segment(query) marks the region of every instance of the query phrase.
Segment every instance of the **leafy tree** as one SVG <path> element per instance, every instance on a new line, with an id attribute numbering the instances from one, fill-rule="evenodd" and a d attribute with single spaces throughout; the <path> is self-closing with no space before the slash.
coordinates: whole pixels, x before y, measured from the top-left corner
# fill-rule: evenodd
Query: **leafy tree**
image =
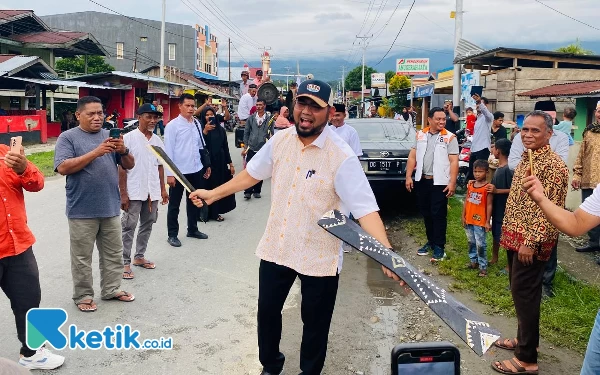
<path id="1" fill-rule="evenodd" d="M 400 91 L 400 90 L 405 89 L 410 87 L 410 80 L 408 77 L 401 75 L 394 75 L 389 81 L 389 89 L 391 93 L 396 94 Z"/>
<path id="2" fill-rule="evenodd" d="M 362 73 L 362 65 L 358 66 L 349 72 L 345 79 L 345 86 L 346 90 L 353 91 L 361 91 Z M 373 68 L 365 66 L 364 74 L 365 82 L 365 88 L 371 88 L 371 74 L 378 72 Z"/>
<path id="3" fill-rule="evenodd" d="M 583 48 L 579 39 L 578 37 L 575 42 L 569 45 L 562 47 L 559 48 L 555 50 L 556 52 L 567 53 L 575 55 L 593 55 L 594 53 L 593 51 Z"/>
<path id="4" fill-rule="evenodd" d="M 55 66 L 55 70 L 60 70 L 79 73 L 85 73 L 85 56 L 77 56 L 72 58 L 62 58 L 56 61 Z M 102 56 L 88 56 L 88 73 L 98 73 L 112 71 L 116 69 L 107 63 Z"/>
<path id="5" fill-rule="evenodd" d="M 396 74 L 395 72 L 390 70 L 385 73 L 385 79 L 388 84 L 390 81 Z"/>

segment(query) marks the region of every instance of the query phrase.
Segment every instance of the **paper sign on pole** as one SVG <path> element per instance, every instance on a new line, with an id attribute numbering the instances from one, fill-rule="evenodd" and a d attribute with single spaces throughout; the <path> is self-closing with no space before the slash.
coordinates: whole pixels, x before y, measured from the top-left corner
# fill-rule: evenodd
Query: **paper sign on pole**
<path id="1" fill-rule="evenodd" d="M 372 73 L 371 76 L 371 88 L 385 88 L 386 86 L 385 77 L 385 73 Z"/>

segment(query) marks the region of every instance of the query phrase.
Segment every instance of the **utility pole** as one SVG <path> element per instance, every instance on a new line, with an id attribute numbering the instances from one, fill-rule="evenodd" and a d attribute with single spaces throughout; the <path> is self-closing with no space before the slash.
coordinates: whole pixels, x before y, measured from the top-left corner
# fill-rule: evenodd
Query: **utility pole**
<path id="1" fill-rule="evenodd" d="M 165 58 L 164 59 L 165 51 L 165 24 L 166 4 L 166 0 L 162 0 L 162 9 L 161 30 L 161 46 L 160 67 L 160 78 L 164 78 L 164 70 L 165 66 L 164 62 Z"/>
<path id="2" fill-rule="evenodd" d="M 286 79 L 286 91 L 289 91 L 289 79 L 290 69 L 292 68 L 288 67 L 284 67 L 285 70 L 286 68 L 286 74 L 287 72 Z"/>
<path id="3" fill-rule="evenodd" d="M 367 40 L 372 37 L 373 37 L 373 35 L 367 36 L 358 36 L 357 34 L 356 38 L 358 39 L 362 39 L 363 46 L 362 63 L 362 73 L 361 94 L 361 112 L 360 110 L 361 116 L 359 117 L 363 117 L 364 105 L 364 98 L 365 82 L 364 78 L 365 70 L 365 55 L 368 44 Z"/>
<path id="4" fill-rule="evenodd" d="M 135 56 L 133 66 L 133 72 L 136 73 L 137 71 L 137 59 L 138 51 L 138 47 L 136 47 L 135 52 Z"/>
<path id="5" fill-rule="evenodd" d="M 463 13 L 463 0 L 456 0 L 455 19 L 454 54 L 454 58 L 456 59 L 458 55 L 458 44 L 462 37 Z M 461 83 L 461 64 L 454 64 L 453 87 L 453 111 L 460 116 Z"/>
<path id="6" fill-rule="evenodd" d="M 232 39 L 228 38 L 228 64 L 229 82 L 229 95 L 232 95 L 231 78 L 231 40 Z"/>
<path id="7" fill-rule="evenodd" d="M 346 102 L 345 83 L 345 66 L 342 66 L 342 101 L 345 105 Z"/>

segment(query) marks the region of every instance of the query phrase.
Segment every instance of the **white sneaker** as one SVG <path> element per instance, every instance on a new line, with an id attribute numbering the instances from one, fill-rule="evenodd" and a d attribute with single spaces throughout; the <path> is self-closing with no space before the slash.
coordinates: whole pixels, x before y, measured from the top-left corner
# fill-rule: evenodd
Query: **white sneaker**
<path id="1" fill-rule="evenodd" d="M 46 370 L 55 369 L 63 365 L 65 358 L 62 356 L 53 353 L 49 350 L 43 347 L 38 349 L 34 355 L 30 357 L 21 357 L 19 361 L 20 365 L 28 369 L 42 369 Z"/>

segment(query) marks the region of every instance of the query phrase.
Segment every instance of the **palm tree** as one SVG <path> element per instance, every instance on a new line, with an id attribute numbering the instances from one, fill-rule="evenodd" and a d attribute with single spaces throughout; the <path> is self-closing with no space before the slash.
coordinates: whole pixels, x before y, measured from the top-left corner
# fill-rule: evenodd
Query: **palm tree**
<path id="1" fill-rule="evenodd" d="M 558 52 L 565 53 L 576 55 L 593 55 L 594 51 L 588 50 L 582 47 L 579 38 L 577 38 L 575 42 L 569 45 L 562 47 L 559 48 L 554 51 Z"/>

